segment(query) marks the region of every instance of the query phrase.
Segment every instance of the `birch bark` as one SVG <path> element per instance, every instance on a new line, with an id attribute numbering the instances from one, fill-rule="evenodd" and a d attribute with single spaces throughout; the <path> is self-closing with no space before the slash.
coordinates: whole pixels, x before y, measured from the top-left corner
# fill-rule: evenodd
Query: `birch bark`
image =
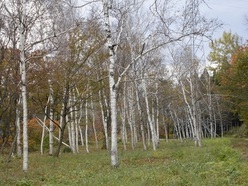
<path id="1" fill-rule="evenodd" d="M 126 123 L 126 109 L 127 111 L 126 106 L 126 76 L 125 78 L 123 92 L 123 102 L 121 110 L 121 115 L 122 125 L 121 130 L 122 128 L 121 133 L 122 139 L 124 150 L 127 150 L 126 144 L 127 142 L 127 138 Z"/>
<path id="2" fill-rule="evenodd" d="M 16 128 L 17 142 L 16 140 L 17 146 L 17 157 L 19 157 L 20 158 L 22 154 L 21 149 L 22 151 L 21 146 L 21 129 L 20 118 L 21 114 L 20 111 L 19 106 L 21 103 L 21 98 L 19 98 L 18 101 L 16 109 Z"/>
<path id="3" fill-rule="evenodd" d="M 79 129 L 79 125 L 80 121 L 79 123 L 78 110 L 76 105 L 76 103 L 74 107 L 75 115 L 75 149 L 78 154 L 79 152 L 79 135 L 78 137 Z M 75 91 L 73 97 L 74 102 L 75 104 L 77 100 L 76 99 L 76 98 Z"/>
<path id="4" fill-rule="evenodd" d="M 106 115 L 105 117 L 104 110 L 102 100 L 101 92 L 99 89 L 99 103 L 101 111 L 102 120 L 104 129 L 104 133 L 105 139 L 106 149 L 109 150 L 109 139 L 108 135 L 107 122 L 107 117 Z M 108 108 L 106 108 L 107 110 L 107 114 L 108 116 Z M 106 103 L 106 100 L 105 101 Z"/>
<path id="5" fill-rule="evenodd" d="M 114 167 L 118 167 L 119 163 L 118 164 L 118 159 L 117 140 L 117 126 L 116 99 L 116 95 L 117 87 L 115 83 L 114 75 L 115 73 L 115 65 L 116 61 L 115 56 L 114 45 L 112 41 L 112 35 L 110 27 L 110 21 L 109 12 L 110 6 L 107 2 L 107 0 L 102 0 L 103 5 L 104 21 L 105 26 L 105 30 L 107 42 L 107 45 L 109 53 L 109 79 L 110 99 L 111 119 L 111 153 L 110 151 L 111 157 L 111 165 Z"/>
<path id="6" fill-rule="evenodd" d="M 85 142 L 86 152 L 89 153 L 88 144 L 88 98 L 86 98 L 85 109 Z M 89 95 L 85 96 L 88 97 L 88 96 Z"/>
<path id="7" fill-rule="evenodd" d="M 91 99 L 91 111 L 92 115 L 91 113 L 92 117 L 92 124 L 95 140 L 96 148 L 98 148 L 98 142 L 97 133 L 95 125 L 95 111 L 93 101 L 92 94 L 92 92 L 90 97 Z"/>
<path id="8" fill-rule="evenodd" d="M 157 146 L 157 140 L 155 128 L 154 124 L 152 120 L 152 118 L 150 112 L 150 108 L 148 98 L 147 87 L 145 78 L 143 78 L 142 81 L 143 88 L 145 101 L 146 107 L 146 112 L 147 114 L 149 127 L 151 132 L 152 142 L 153 150 L 156 150 Z"/>
<path id="9" fill-rule="evenodd" d="M 139 93 L 137 83 L 135 80 L 136 92 L 136 97 L 137 107 L 139 115 L 140 126 L 142 139 L 143 147 L 144 150 L 147 150 L 145 139 L 144 126 L 143 121 L 144 123 L 142 116 L 142 112 L 140 104 Z"/>
<path id="10" fill-rule="evenodd" d="M 25 55 L 26 35 L 26 0 L 24 0 L 21 5 L 23 9 L 23 11 L 21 16 L 20 27 L 20 53 L 21 73 L 21 93 L 22 97 L 23 117 L 23 169 L 24 173 L 27 173 L 28 167 L 28 117 L 27 98 L 27 93 L 26 74 L 26 59 Z"/>
<path id="11" fill-rule="evenodd" d="M 54 144 L 53 139 L 53 134 L 54 128 L 53 119 L 54 121 L 53 112 L 54 112 L 53 109 L 54 103 L 53 94 L 53 90 L 51 82 L 51 80 L 48 81 L 49 85 L 49 97 L 50 107 L 49 118 L 50 116 L 49 120 L 50 118 L 49 127 L 50 125 L 49 134 L 49 155 L 53 155 L 53 142 Z"/>
<path id="12" fill-rule="evenodd" d="M 45 125 L 47 117 L 47 105 L 44 110 L 45 110 L 44 120 L 43 118 L 43 120 L 44 124 L 42 128 L 42 134 L 41 138 L 40 151 L 41 155 L 45 154 L 44 153 L 44 147 L 43 149 L 44 145 L 44 141 L 45 133 L 45 129 L 46 125 Z"/>
<path id="13" fill-rule="evenodd" d="M 69 103 L 70 101 L 70 125 L 68 127 L 70 128 L 69 133 L 71 144 L 71 148 L 73 153 L 76 153 L 76 140 L 75 129 L 75 125 L 74 110 L 73 111 L 74 107 L 74 100 L 72 96 L 72 92 L 70 92 L 70 96 L 69 101 L 70 99 Z"/>

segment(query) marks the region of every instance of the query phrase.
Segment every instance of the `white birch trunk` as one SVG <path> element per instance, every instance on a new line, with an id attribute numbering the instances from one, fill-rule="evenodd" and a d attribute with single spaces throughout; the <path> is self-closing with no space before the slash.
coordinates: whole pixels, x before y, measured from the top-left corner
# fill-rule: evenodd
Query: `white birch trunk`
<path id="1" fill-rule="evenodd" d="M 148 120 L 149 125 L 151 133 L 152 140 L 153 150 L 156 150 L 157 146 L 157 140 L 156 133 L 153 121 L 152 122 L 152 117 L 151 117 L 149 104 L 147 91 L 147 87 L 145 79 L 143 77 L 142 82 L 144 93 L 146 108 L 146 109 Z"/>
<path id="2" fill-rule="evenodd" d="M 167 124 L 166 124 L 164 116 L 163 116 L 162 120 L 163 118 L 162 122 L 163 121 L 164 128 L 165 138 L 166 142 L 170 141 L 168 139 L 168 135 Z"/>
<path id="3" fill-rule="evenodd" d="M 137 83 L 135 81 L 136 91 L 136 97 L 137 107 L 140 119 L 139 118 L 141 132 L 143 147 L 144 150 L 147 150 L 145 139 L 145 136 L 143 122 L 142 113 L 141 109 L 139 96 Z"/>
<path id="4" fill-rule="evenodd" d="M 64 103 L 62 103 L 62 107 L 60 113 L 60 123 L 59 121 L 60 128 L 62 128 L 63 122 L 63 116 L 62 118 L 63 115 Z M 61 130 L 59 130 L 59 140 L 61 137 Z"/>
<path id="5" fill-rule="evenodd" d="M 186 92 L 185 93 L 185 88 L 181 81 L 178 83 L 180 83 L 183 96 L 184 100 L 185 104 L 186 102 L 187 109 L 186 113 L 188 116 L 191 128 L 192 134 L 195 141 L 196 139 L 195 140 L 196 136 L 195 119 L 195 118 L 190 105 L 187 99 Z"/>
<path id="6" fill-rule="evenodd" d="M 70 122 L 67 126 L 68 132 L 68 137 L 70 148 L 73 152 L 73 146 L 72 139 L 71 128 L 71 124 Z M 66 121 L 64 122 L 68 123 L 69 119 L 68 120 L 68 115 L 66 115 Z"/>
<path id="7" fill-rule="evenodd" d="M 175 123 L 175 127 L 177 131 L 177 135 L 180 141 L 183 142 L 182 137 L 180 124 L 179 119 L 176 112 L 175 111 L 174 109 Z"/>
<path id="8" fill-rule="evenodd" d="M 209 120 L 210 124 L 210 134 L 212 140 L 215 136 L 215 133 L 213 123 L 213 119 L 212 112 L 213 114 L 212 109 L 212 96 L 210 92 L 209 93 L 210 88 L 208 86 L 208 93 L 209 91 L 208 100 L 208 104 L 209 114 L 209 118 L 210 122 Z"/>
<path id="9" fill-rule="evenodd" d="M 91 96 L 91 106 L 92 120 L 92 124 L 95 140 L 96 148 L 98 148 L 98 142 L 97 133 L 95 125 L 95 112 L 92 96 L 92 92 L 90 98 Z"/>
<path id="10" fill-rule="evenodd" d="M 197 110 L 196 99 L 194 94 L 196 94 L 196 90 L 193 83 L 191 79 L 188 80 L 190 84 L 191 99 L 192 107 L 192 115 L 193 123 L 195 128 L 195 132 L 196 138 L 195 145 L 200 147 L 202 146 L 201 143 L 201 135 L 200 120 L 196 117 L 198 117 L 198 113 L 197 111 L 201 112 L 199 110 L 198 108 Z"/>
<path id="11" fill-rule="evenodd" d="M 42 130 L 41 142 L 40 147 L 40 152 L 42 156 L 44 153 L 44 149 L 43 148 L 44 144 L 45 130 L 45 125 L 43 125 Z M 47 105 L 45 108 L 45 113 L 44 117 L 43 122 L 46 123 L 47 115 Z M 48 100 L 49 102 L 49 99 Z"/>
<path id="12" fill-rule="evenodd" d="M 101 96 L 101 92 L 99 89 L 99 103 L 101 111 L 102 120 L 104 129 L 105 141 L 106 145 L 106 149 L 109 150 L 109 141 L 107 127 L 107 121 L 104 114 L 103 105 Z M 106 103 L 106 100 L 105 101 Z M 108 111 L 108 108 L 107 109 Z"/>
<path id="13" fill-rule="evenodd" d="M 85 146 L 84 142 L 83 131 L 82 133 L 82 129 L 79 125 L 79 131 L 81 142 L 81 146 L 84 147 Z"/>
<path id="14" fill-rule="evenodd" d="M 20 111 L 19 106 L 21 102 L 21 98 L 19 98 L 16 109 L 16 128 L 17 142 L 16 140 L 17 148 L 17 157 L 19 157 L 19 159 L 22 155 L 21 139 L 21 129 L 20 118 L 21 114 Z"/>
<path id="15" fill-rule="evenodd" d="M 80 126 L 82 120 L 83 114 L 83 106 L 81 102 L 80 105 L 80 111 L 79 109 L 80 115 L 79 114 L 78 125 L 79 123 L 78 128 L 80 136 L 81 142 L 82 147 L 84 147 L 84 141 L 82 129 Z"/>
<path id="16" fill-rule="evenodd" d="M 121 131 L 122 141 L 124 149 L 125 150 L 127 150 L 126 143 L 127 143 L 126 138 L 127 138 L 126 129 L 126 76 L 125 78 L 123 92 L 123 105 L 121 111 L 121 118 L 122 124 Z"/>
<path id="17" fill-rule="evenodd" d="M 21 91 L 22 95 L 23 115 L 23 169 L 24 173 L 27 173 L 28 167 L 28 117 L 27 98 L 27 93 L 26 74 L 26 58 L 25 56 L 26 32 L 25 24 L 26 20 L 26 0 L 24 0 L 21 5 L 22 5 L 23 11 L 21 16 L 20 27 L 20 53 L 21 73 Z"/>
<path id="18" fill-rule="evenodd" d="M 88 144 L 88 100 L 86 97 L 85 110 L 85 142 L 86 152 L 89 153 Z M 88 95 L 87 96 L 88 98 Z"/>
<path id="19" fill-rule="evenodd" d="M 49 133 L 49 129 L 43 121 L 37 117 L 36 118 L 37 120 L 39 125 L 43 128 L 44 126 L 45 130 L 47 130 Z M 69 145 L 64 142 L 62 142 L 62 144 L 69 148 L 70 148 L 70 145 Z M 53 138 L 57 140 L 58 142 L 59 140 L 59 138 L 53 135 Z"/>
<path id="20" fill-rule="evenodd" d="M 53 142 L 54 144 L 53 139 L 53 134 L 54 128 L 53 119 L 54 121 L 53 112 L 54 101 L 53 96 L 53 89 L 51 84 L 51 80 L 48 81 L 49 85 L 49 95 L 50 93 L 49 97 L 50 107 L 50 111 L 49 115 L 50 119 L 49 126 L 50 126 L 49 135 L 49 155 L 53 155 Z"/>
<path id="21" fill-rule="evenodd" d="M 126 116 L 124 115 L 126 115 L 124 107 L 121 112 L 121 118 L 122 124 L 121 131 L 122 141 L 124 150 L 127 150 L 126 143 L 127 143 L 126 138 Z"/>
<path id="22" fill-rule="evenodd" d="M 75 135 L 75 121 L 73 107 L 74 109 L 73 105 L 74 105 L 73 99 L 74 100 L 70 92 L 69 104 L 70 102 L 70 130 L 71 144 L 71 148 L 73 153 L 76 153 L 76 149 L 75 146 L 76 142 Z"/>
<path id="23" fill-rule="evenodd" d="M 194 137 L 193 135 L 195 142 L 195 146 L 199 146 L 200 147 L 202 146 L 201 141 L 201 132 L 200 123 L 197 119 L 197 110 L 200 110 L 195 107 L 197 107 L 196 103 L 195 92 L 196 91 L 192 81 L 192 79 L 187 79 L 189 83 L 190 87 L 190 92 L 189 90 L 190 96 L 191 106 L 189 103 L 187 99 L 187 97 L 185 91 L 185 86 L 180 82 L 183 95 L 183 97 L 188 109 L 188 112 L 190 120 L 192 123 L 193 130 L 192 130 Z"/>
<path id="24" fill-rule="evenodd" d="M 109 53 L 109 80 L 110 96 L 111 126 L 111 153 L 110 151 L 111 157 L 111 164 L 113 167 L 117 167 L 119 163 L 118 162 L 117 140 L 117 119 L 116 100 L 116 94 L 117 88 L 115 82 L 114 76 L 115 72 L 115 65 L 116 61 L 115 56 L 114 46 L 112 42 L 112 38 L 110 26 L 109 7 L 107 0 L 102 0 L 103 4 L 104 22 L 105 26 L 105 30 L 107 42 L 107 45 Z"/>
<path id="25" fill-rule="evenodd" d="M 147 132 L 146 135 L 147 135 L 146 139 L 147 137 L 147 142 L 148 146 L 150 146 L 151 140 L 151 134 L 150 129 L 149 122 L 146 123 Z"/>
<path id="26" fill-rule="evenodd" d="M 79 138 L 78 133 L 79 135 L 79 130 L 78 130 L 79 128 L 79 124 L 78 111 L 76 104 L 75 105 L 74 107 L 75 117 L 75 149 L 78 154 L 79 152 Z M 75 104 L 77 102 L 75 93 L 74 91 L 73 100 Z"/>
<path id="27" fill-rule="evenodd" d="M 106 96 L 105 91 L 103 91 L 104 104 L 105 104 L 106 111 L 106 115 L 102 115 L 104 116 L 103 120 L 104 119 L 105 130 L 106 140 L 107 143 L 106 146 L 109 151 L 110 147 L 109 140 L 108 125 L 108 121 L 110 117 L 110 111 L 108 103 Z"/>
<path id="28" fill-rule="evenodd" d="M 156 130 L 157 140 L 157 144 L 159 144 L 159 106 L 158 91 L 158 84 L 157 81 L 155 86 L 156 88 L 155 100 L 156 98 L 156 126 L 157 132 Z"/>
<path id="29" fill-rule="evenodd" d="M 128 90 L 127 89 L 128 96 L 127 94 L 128 102 L 128 110 L 127 114 L 128 114 L 127 118 L 130 130 L 131 138 L 131 146 L 134 151 L 135 142 L 134 141 L 134 133 L 133 118 L 133 109 L 132 94 L 132 90 L 130 86 Z"/>

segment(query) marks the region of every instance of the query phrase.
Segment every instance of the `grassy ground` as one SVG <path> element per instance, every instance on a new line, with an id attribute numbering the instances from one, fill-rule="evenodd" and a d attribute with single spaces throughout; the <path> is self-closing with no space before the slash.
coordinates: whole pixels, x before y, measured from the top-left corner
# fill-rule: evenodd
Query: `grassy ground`
<path id="1" fill-rule="evenodd" d="M 37 153 L 30 153 L 30 162 L 28 174 L 25 177 L 22 171 L 22 159 L 13 159 L 7 165 L 4 161 L 4 157 L 0 157 L 0 185 L 60 185 L 84 185 L 90 185 L 94 186 L 99 185 L 116 186 L 156 185 L 175 186 L 207 186 L 248 185 L 248 160 L 241 154 L 248 149 L 242 147 L 248 144 L 244 139 L 244 144 L 240 145 L 238 141 L 226 138 L 221 139 L 207 140 L 203 142 L 204 147 L 200 148 L 195 148 L 192 141 L 181 143 L 176 141 L 172 141 L 168 143 L 161 141 L 160 148 L 156 151 L 149 150 L 143 151 L 141 147 L 133 151 L 132 150 L 124 151 L 120 149 L 119 152 L 120 168 L 111 168 L 109 155 L 106 151 L 93 149 L 90 154 L 82 153 L 75 155 L 68 153 L 62 154 L 60 158 L 56 158 L 49 156 L 41 156 Z"/>

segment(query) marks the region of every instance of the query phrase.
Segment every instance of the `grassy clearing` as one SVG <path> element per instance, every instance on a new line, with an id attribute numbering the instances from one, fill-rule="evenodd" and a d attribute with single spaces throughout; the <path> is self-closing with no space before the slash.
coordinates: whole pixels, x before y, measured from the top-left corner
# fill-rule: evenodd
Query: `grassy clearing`
<path id="1" fill-rule="evenodd" d="M 56 158 L 49 156 L 41 156 L 37 153 L 30 154 L 30 162 L 28 175 L 24 176 L 22 172 L 22 159 L 14 159 L 9 163 L 5 165 L 3 157 L 0 157 L 1 161 L 0 168 L 0 185 L 93 185 L 123 186 L 136 185 L 166 185 L 184 186 L 188 185 L 193 186 L 202 186 L 207 185 L 211 186 L 236 185 L 248 185 L 248 164 L 247 160 L 243 159 L 239 150 L 233 148 L 230 139 L 225 138 L 223 139 L 205 140 L 203 148 L 195 148 L 192 142 L 180 143 L 176 141 L 166 142 L 161 142 L 160 147 L 157 151 L 148 150 L 144 151 L 140 148 L 133 150 L 124 151 L 119 149 L 120 167 L 116 169 L 111 167 L 109 161 L 109 156 L 108 152 L 101 150 L 96 150 L 89 154 L 82 153 L 75 155 L 68 153 L 62 154 L 61 158 Z"/>

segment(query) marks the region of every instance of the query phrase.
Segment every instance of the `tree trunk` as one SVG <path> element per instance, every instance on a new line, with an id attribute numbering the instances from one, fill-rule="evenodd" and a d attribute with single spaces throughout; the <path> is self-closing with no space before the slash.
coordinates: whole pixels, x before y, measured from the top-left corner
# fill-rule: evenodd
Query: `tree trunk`
<path id="1" fill-rule="evenodd" d="M 69 98 L 69 86 L 68 82 L 66 82 L 65 87 L 63 99 L 61 114 L 60 123 L 60 128 L 61 126 L 60 130 L 59 141 L 57 149 L 55 155 L 57 157 L 59 157 L 61 148 L 63 142 L 64 134 L 67 122 L 67 115 L 68 107 L 67 109 Z"/>
<path id="2" fill-rule="evenodd" d="M 137 82 L 135 82 L 136 89 L 135 87 L 136 93 L 136 97 L 137 107 L 139 115 L 140 128 L 141 132 L 143 147 L 144 150 L 147 150 L 145 139 L 144 126 L 143 122 L 144 122 L 143 120 L 141 108 L 140 104 L 139 93 Z"/>
<path id="3" fill-rule="evenodd" d="M 75 149 L 78 154 L 79 152 L 79 138 L 78 133 L 79 135 L 79 129 L 78 131 L 79 127 L 79 124 L 78 111 L 76 104 L 75 104 L 74 109 L 75 113 L 75 141 L 76 139 L 75 144 Z M 76 96 L 74 91 L 74 95 L 73 97 L 74 103 L 77 103 L 76 102 Z"/>
<path id="4" fill-rule="evenodd" d="M 149 125 L 151 133 L 152 140 L 153 150 L 156 150 L 157 146 L 157 140 L 156 133 L 155 129 L 154 124 L 151 117 L 149 104 L 147 90 L 146 82 L 144 78 L 143 77 L 142 81 L 144 93 L 146 108 L 146 109 L 148 120 Z"/>
<path id="5" fill-rule="evenodd" d="M 100 89 L 99 91 L 99 104 L 100 106 L 102 119 L 104 131 L 105 141 L 104 141 L 106 149 L 109 150 L 109 141 L 108 136 L 107 121 L 107 116 L 105 116 L 104 111 L 102 100 L 101 93 Z M 105 108 L 107 109 L 107 113 L 109 112 L 108 109 L 109 108 Z"/>
<path id="6" fill-rule="evenodd" d="M 80 125 L 82 120 L 83 114 L 83 104 L 81 101 L 80 106 L 79 113 L 80 111 L 78 122 L 79 126 L 78 124 L 78 128 L 80 136 L 81 144 L 83 148 L 84 146 L 84 141 L 82 129 Z"/>
<path id="7" fill-rule="evenodd" d="M 125 78 L 123 92 L 123 102 L 121 112 L 121 118 L 122 124 L 121 131 L 122 141 L 124 149 L 125 150 L 127 150 L 126 143 L 127 143 L 126 136 L 127 138 L 126 129 L 126 109 L 127 111 L 126 106 L 126 76 Z"/>
<path id="8" fill-rule="evenodd" d="M 86 152 L 89 153 L 88 144 L 88 101 L 86 97 L 85 110 L 85 142 Z M 88 98 L 88 95 L 87 96 Z"/>
<path id="9" fill-rule="evenodd" d="M 72 152 L 75 154 L 76 152 L 76 142 L 75 127 L 75 121 L 74 112 L 73 108 L 74 109 L 73 105 L 75 104 L 74 101 L 73 97 L 72 96 L 72 92 L 70 92 L 70 99 L 69 97 L 70 102 L 69 100 L 70 106 L 70 124 L 69 126 L 70 130 L 69 130 L 71 145 Z"/>
<path id="10" fill-rule="evenodd" d="M 127 108 L 128 108 L 126 113 L 128 114 L 127 116 L 127 120 L 129 125 L 131 137 L 131 146 L 134 151 L 135 142 L 134 141 L 134 127 L 133 116 L 134 112 L 133 109 L 132 94 L 132 88 L 130 87 L 128 88 L 127 89 L 127 94 L 128 92 L 127 96 L 128 100 L 127 98 L 127 106 L 128 104 Z"/>
<path id="11" fill-rule="evenodd" d="M 95 140 L 96 147 L 98 150 L 98 142 L 97 133 L 95 125 L 95 112 L 93 103 L 92 94 L 92 92 L 90 98 L 91 96 L 91 106 L 92 120 L 92 124 Z"/>
<path id="12" fill-rule="evenodd" d="M 104 16 L 105 30 L 107 42 L 107 45 L 109 53 L 109 80 L 110 98 L 110 102 L 111 122 L 111 153 L 110 151 L 111 157 L 111 165 L 114 167 L 118 167 L 118 160 L 117 141 L 117 118 L 116 101 L 117 97 L 116 96 L 117 92 L 117 88 L 115 82 L 114 76 L 115 72 L 115 65 L 116 61 L 115 57 L 114 45 L 112 42 L 112 35 L 110 27 L 109 6 L 110 6 L 107 2 L 107 0 L 103 0 L 103 10 Z"/>
<path id="13" fill-rule="evenodd" d="M 50 130 L 49 128 L 49 155 L 53 155 L 53 134 L 54 128 L 53 119 L 54 121 L 53 112 L 54 101 L 53 96 L 53 90 L 50 80 L 49 81 L 49 92 L 50 96 L 49 94 L 50 110 L 49 115 L 50 119 L 49 126 Z"/>
<path id="14" fill-rule="evenodd" d="M 26 33 L 26 29 L 24 24 L 26 21 L 26 2 L 25 0 L 22 4 L 23 11 L 22 14 L 20 25 L 20 51 L 21 79 L 21 93 L 22 97 L 23 115 L 23 169 L 24 173 L 27 173 L 28 167 L 28 117 L 27 98 L 27 93 L 26 74 L 26 60 L 25 53 Z"/>
<path id="15" fill-rule="evenodd" d="M 41 155 L 45 154 L 44 153 L 44 149 L 43 148 L 44 144 L 45 130 L 46 125 L 45 125 L 47 117 L 47 105 L 44 110 L 46 111 L 44 111 L 45 113 L 43 121 L 44 123 L 42 129 L 42 134 L 41 138 L 40 151 Z"/>
<path id="16" fill-rule="evenodd" d="M 17 157 L 19 157 L 19 159 L 22 155 L 21 140 L 21 129 L 20 118 L 21 114 L 20 111 L 19 106 L 21 102 L 21 98 L 19 98 L 18 103 L 16 109 L 16 129 L 17 141 L 16 139 L 17 146 L 16 144 L 17 148 Z"/>
<path id="17" fill-rule="evenodd" d="M 156 128 L 157 142 L 155 143 L 159 144 L 159 139 L 160 141 L 159 136 L 159 105 L 158 90 L 158 83 L 157 81 L 155 86 L 156 88 L 155 100 L 156 98 Z"/>

